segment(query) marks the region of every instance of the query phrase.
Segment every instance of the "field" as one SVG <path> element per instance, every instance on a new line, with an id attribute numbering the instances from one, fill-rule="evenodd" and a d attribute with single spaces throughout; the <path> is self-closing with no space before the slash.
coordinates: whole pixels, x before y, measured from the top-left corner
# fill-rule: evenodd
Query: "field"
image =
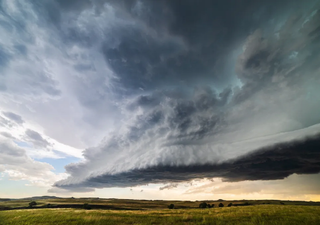
<path id="1" fill-rule="evenodd" d="M 131 200 L 101 199 L 40 199 L 36 207 L 31 209 L 22 209 L 6 210 L 0 211 L 0 225 L 12 224 L 45 224 L 126 224 L 245 224 L 249 225 L 258 224 L 270 225 L 275 224 L 279 225 L 286 224 L 290 225 L 299 224 L 309 224 L 320 225 L 320 208 L 319 203 L 300 202 L 260 201 L 232 201 L 233 204 L 239 206 L 223 207 L 217 207 L 220 202 L 226 206 L 229 202 L 225 201 L 206 201 L 211 204 L 215 204 L 214 208 L 199 209 L 198 207 L 201 202 L 177 201 L 153 201 Z M 0 206 L 13 208 L 26 207 L 31 200 L 13 200 L 9 201 L 0 202 Z M 83 209 L 83 203 L 88 203 L 91 209 Z M 168 209 L 166 206 L 172 203 L 175 205 L 175 209 Z"/>

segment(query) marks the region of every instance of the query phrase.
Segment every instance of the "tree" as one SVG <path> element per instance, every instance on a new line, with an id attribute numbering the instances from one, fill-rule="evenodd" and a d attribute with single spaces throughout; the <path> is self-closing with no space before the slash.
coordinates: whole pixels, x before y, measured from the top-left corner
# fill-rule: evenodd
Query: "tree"
<path id="1" fill-rule="evenodd" d="M 203 202 L 199 204 L 199 208 L 207 208 L 208 204 L 205 202 Z"/>
<path id="2" fill-rule="evenodd" d="M 86 209 L 91 209 L 90 205 L 88 203 L 84 203 L 83 208 Z"/>
<path id="3" fill-rule="evenodd" d="M 228 205 L 228 207 L 231 207 L 232 205 L 231 201 Z"/>
<path id="4" fill-rule="evenodd" d="M 219 203 L 219 207 L 223 207 L 225 206 L 221 203 Z"/>
<path id="5" fill-rule="evenodd" d="M 168 206 L 169 209 L 174 209 L 174 204 L 171 204 L 169 205 Z"/>
<path id="6" fill-rule="evenodd" d="M 38 204 L 34 201 L 32 201 L 29 203 L 29 207 L 32 208 L 32 207 L 37 205 Z"/>

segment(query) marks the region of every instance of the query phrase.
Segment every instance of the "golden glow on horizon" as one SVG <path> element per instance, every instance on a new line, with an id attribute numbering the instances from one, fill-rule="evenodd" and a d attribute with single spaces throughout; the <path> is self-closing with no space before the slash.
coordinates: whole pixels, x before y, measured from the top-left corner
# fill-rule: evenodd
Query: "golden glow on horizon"
<path id="1" fill-rule="evenodd" d="M 135 199 L 171 200 L 213 200 L 222 199 L 229 200 L 246 199 L 250 200 L 269 199 L 312 201 L 320 201 L 320 191 L 319 187 L 320 181 L 320 174 L 310 175 L 298 175 L 294 174 L 283 180 L 259 181 L 224 182 L 219 178 L 211 180 L 207 179 L 197 180 L 190 182 L 181 183 L 175 188 L 160 190 L 160 187 L 166 186 L 163 184 L 152 184 L 145 186 L 141 186 L 129 188 L 108 188 L 98 189 L 94 192 L 82 193 L 63 192 L 59 193 L 48 193 L 46 188 L 34 187 L 28 185 L 24 182 L 17 182 L 16 185 L 13 185 L 15 181 L 9 181 L 1 180 L 2 183 L 9 183 L 14 188 L 4 188 L 6 185 L 0 185 L 0 198 L 18 198 L 34 196 L 49 195 L 54 195 L 64 197 L 89 197 L 112 198 Z"/>

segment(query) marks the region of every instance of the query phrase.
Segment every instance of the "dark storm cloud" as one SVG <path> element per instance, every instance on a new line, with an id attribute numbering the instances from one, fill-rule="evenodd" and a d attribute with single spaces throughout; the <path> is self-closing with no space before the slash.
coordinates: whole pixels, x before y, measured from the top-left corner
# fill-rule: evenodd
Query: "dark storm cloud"
<path id="1" fill-rule="evenodd" d="M 244 100 L 262 88 L 266 89 L 270 85 L 277 85 L 282 84 L 282 87 L 288 86 L 292 88 L 297 88 L 299 92 L 299 82 L 301 82 L 301 74 L 306 73 L 310 73 L 310 79 L 316 77 L 318 68 L 316 60 L 320 55 L 319 51 L 315 50 L 320 48 L 319 39 L 320 35 L 318 22 L 320 18 L 319 11 L 313 10 L 312 19 L 305 23 L 306 19 L 299 13 L 290 16 L 286 21 L 282 28 L 274 33 L 266 33 L 261 30 L 257 30 L 247 38 L 244 53 L 238 59 L 236 67 L 236 71 L 239 77 L 244 84 L 242 91 L 234 98 L 237 100 Z"/>
<path id="2" fill-rule="evenodd" d="M 115 72 L 120 76 L 120 84 L 126 89 L 140 90 L 138 89 L 141 88 L 148 90 L 154 89 L 158 86 L 162 86 L 175 79 L 179 80 L 167 66 L 167 62 L 172 57 L 182 51 L 183 46 L 179 46 L 179 42 L 174 44 L 175 40 L 167 40 L 163 41 L 157 40 L 153 36 L 146 35 L 145 31 L 135 30 L 138 28 L 124 29 L 119 33 L 124 33 L 123 37 L 120 37 L 120 44 L 115 48 L 110 48 L 105 46 L 103 51 L 107 61 Z"/>
<path id="3" fill-rule="evenodd" d="M 117 174 L 106 174 L 101 176 L 93 177 L 79 184 L 61 185 L 63 188 L 77 188 L 77 186 L 84 187 L 98 188 L 105 187 L 127 187 L 140 185 L 144 185 L 150 183 L 165 183 L 189 181 L 193 179 L 204 178 L 222 177 L 226 181 L 263 180 L 269 180 L 282 179 L 292 174 L 315 174 L 320 172 L 320 135 L 301 141 L 297 141 L 289 143 L 284 143 L 260 150 L 252 154 L 241 157 L 235 160 L 216 165 L 204 164 L 205 165 L 173 166 L 160 165 L 153 167 L 142 169 L 137 169 Z M 161 190 L 167 188 L 165 185 Z M 56 186 L 60 186 L 58 182 Z"/>
<path id="4" fill-rule="evenodd" d="M 129 8 L 127 4 L 126 10 L 133 18 L 140 19 L 149 18 L 142 21 L 150 26 L 146 27 L 137 25 L 131 26 L 118 27 L 112 32 L 118 34 L 117 39 L 118 45 L 110 47 L 108 42 L 104 45 L 103 50 L 106 60 L 119 78 L 120 86 L 124 86 L 126 90 L 137 90 L 142 87 L 145 90 L 153 90 L 157 88 L 165 88 L 168 86 L 178 86 L 182 88 L 191 84 L 197 84 L 201 85 L 207 82 L 214 82 L 220 85 L 224 85 L 229 80 L 231 75 L 227 75 L 230 77 L 221 77 L 220 71 L 215 65 L 217 60 L 221 58 L 228 48 L 230 44 L 223 35 L 222 30 L 225 24 L 218 27 L 210 24 L 215 20 L 215 17 L 203 18 L 193 14 L 194 3 L 190 2 L 186 2 L 178 9 L 174 2 L 166 2 L 158 3 L 151 1 L 135 1 Z M 206 27 L 212 27 L 218 35 L 212 37 L 209 30 L 200 28 L 199 25 Z M 191 31 L 193 36 L 201 45 L 196 45 L 189 40 L 190 36 L 186 30 Z M 136 12 L 139 5 L 144 9 L 139 13 Z M 183 10 L 192 12 L 186 16 Z M 201 9 L 195 11 L 195 13 L 200 13 Z M 181 19 L 186 20 L 182 24 Z M 237 37 L 230 41 L 236 41 Z M 216 15 L 213 12 L 209 15 Z M 203 41 L 202 37 L 207 37 Z M 232 21 L 236 23 L 237 19 Z M 209 4 L 207 0 L 205 4 Z"/>
<path id="5" fill-rule="evenodd" d="M 182 88 L 190 85 L 212 83 L 216 88 L 220 89 L 236 79 L 233 73 L 223 73 L 223 69 L 219 62 L 227 61 L 231 50 L 262 24 L 272 25 L 271 18 L 276 21 L 279 17 L 279 9 L 288 8 L 299 5 L 298 1 L 282 1 L 277 3 L 270 1 L 259 2 L 248 0 L 242 1 L 202 1 L 200 5 L 194 1 L 186 1 L 182 3 L 178 1 L 164 1 L 160 3 L 156 1 L 130 1 L 126 4 L 120 4 L 134 19 L 141 20 L 148 25 L 147 29 L 138 25 L 118 27 L 111 32 L 116 34 L 118 44 L 110 46 L 109 43 L 104 44 L 103 50 L 106 60 L 119 78 L 120 86 L 128 90 L 137 90 L 141 88 L 148 90 L 170 86 L 178 86 Z M 276 49 L 270 49 L 270 52 L 259 52 L 247 62 L 247 67 L 252 67 Z M 137 14 L 137 8 L 141 8 L 139 12 Z"/>

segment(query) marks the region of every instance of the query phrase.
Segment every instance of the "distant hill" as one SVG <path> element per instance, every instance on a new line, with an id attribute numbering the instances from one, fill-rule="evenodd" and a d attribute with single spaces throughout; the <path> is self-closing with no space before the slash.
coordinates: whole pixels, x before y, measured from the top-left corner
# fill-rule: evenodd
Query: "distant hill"
<path id="1" fill-rule="evenodd" d="M 52 196 L 32 196 L 34 197 L 20 198 L 0 198 L 0 202 L 3 201 L 1 202 L 5 201 L 18 200 L 36 200 L 51 199 L 60 199 L 60 197 Z"/>
<path id="2" fill-rule="evenodd" d="M 60 197 L 52 196 L 32 196 L 34 197 L 22 198 L 20 199 L 23 200 L 35 200 L 50 199 L 60 199 Z"/>

